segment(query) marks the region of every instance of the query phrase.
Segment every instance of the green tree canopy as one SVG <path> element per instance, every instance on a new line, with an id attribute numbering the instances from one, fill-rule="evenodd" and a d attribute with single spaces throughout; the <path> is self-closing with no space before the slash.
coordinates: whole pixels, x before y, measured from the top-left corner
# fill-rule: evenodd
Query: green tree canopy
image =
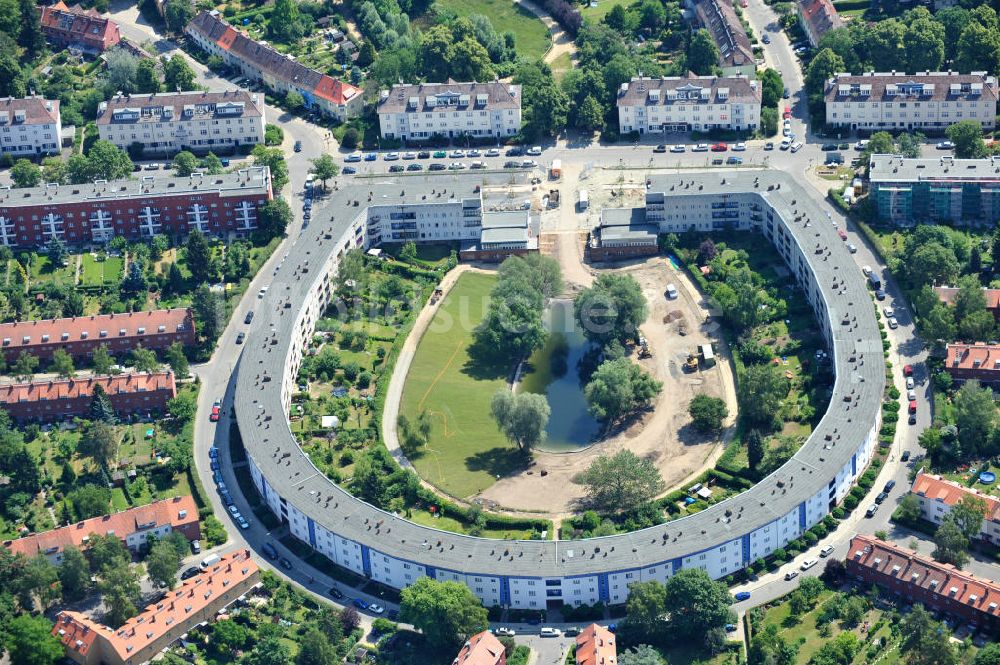
<path id="1" fill-rule="evenodd" d="M 724 584 L 711 579 L 705 571 L 699 568 L 683 568 L 666 581 L 666 610 L 670 616 L 671 626 L 676 633 L 695 639 L 703 638 L 710 630 L 723 627 L 732 620 L 734 615 L 730 607 L 732 597 Z"/>
<path id="2" fill-rule="evenodd" d="M 491 402 L 491 414 L 502 432 L 518 449 L 527 452 L 544 440 L 546 427 L 550 414 L 550 408 L 545 396 L 529 392 L 513 393 L 505 388 L 501 388 L 494 395 Z"/>
<path id="3" fill-rule="evenodd" d="M 6 636 L 5 645 L 9 654 L 11 665 L 57 665 L 65 656 L 65 649 L 59 639 L 52 635 L 52 623 L 43 616 L 36 616 L 21 614 L 11 619 L 5 630 Z"/>
<path id="4" fill-rule="evenodd" d="M 724 421 L 729 415 L 728 407 L 723 399 L 713 397 L 703 393 L 699 393 L 690 402 L 688 411 L 696 428 L 703 432 L 711 432 L 721 430 Z"/>
<path id="5" fill-rule="evenodd" d="M 573 303 L 576 319 L 584 333 L 591 340 L 603 345 L 613 340 L 624 342 L 635 337 L 639 326 L 648 317 L 648 308 L 646 299 L 638 282 L 631 275 L 616 273 L 604 273 L 597 278 L 592 286 L 580 292 Z"/>
<path id="6" fill-rule="evenodd" d="M 584 392 L 590 412 L 596 418 L 603 421 L 609 428 L 626 416 L 647 405 L 662 389 L 662 383 L 655 379 L 641 367 L 626 358 L 604 361 L 592 375 L 585 387 Z"/>
<path id="7" fill-rule="evenodd" d="M 719 49 L 711 35 L 707 29 L 702 28 L 694 31 L 690 38 L 687 51 L 687 67 L 697 75 L 707 75 L 713 73 L 718 66 L 720 55 Z"/>
<path id="8" fill-rule="evenodd" d="M 421 576 L 416 582 L 401 591 L 400 620 L 410 623 L 423 632 L 429 645 L 434 648 L 451 651 L 470 636 L 486 628 L 488 623 L 487 612 L 479 600 L 465 584 L 450 581 L 442 582 Z"/>
<path id="9" fill-rule="evenodd" d="M 665 489 L 665 484 L 655 464 L 647 458 L 641 458 L 627 448 L 609 456 L 605 455 L 599 456 L 587 469 L 576 477 L 574 481 L 586 487 L 587 502 L 603 513 L 612 513 L 633 510 L 653 498 Z"/>

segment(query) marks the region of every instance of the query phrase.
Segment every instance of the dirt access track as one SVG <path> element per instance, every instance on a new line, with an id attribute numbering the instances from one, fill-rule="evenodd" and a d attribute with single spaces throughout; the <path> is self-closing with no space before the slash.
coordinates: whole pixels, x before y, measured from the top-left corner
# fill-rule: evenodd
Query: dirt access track
<path id="1" fill-rule="evenodd" d="M 535 463 L 528 469 L 516 475 L 503 478 L 475 498 L 495 503 L 507 510 L 544 513 L 554 518 L 563 518 L 578 512 L 584 492 L 572 479 L 591 464 L 597 456 L 612 454 L 625 448 L 654 461 L 666 483 L 671 489 L 715 462 L 731 434 L 737 408 L 728 350 L 713 332 L 717 326 L 704 323 L 709 312 L 708 303 L 682 272 L 673 268 L 665 257 L 654 257 L 606 269 L 595 269 L 582 263 L 582 249 L 576 235 L 563 233 L 558 237 L 556 255 L 562 265 L 569 293 L 587 285 L 577 283 L 585 273 L 593 275 L 609 270 L 632 275 L 642 287 L 650 307 L 650 315 L 640 329 L 653 353 L 653 357 L 637 361 L 663 384 L 663 389 L 651 408 L 620 431 L 580 452 L 560 453 L 534 451 Z M 692 429 L 687 411 L 690 400 L 701 392 L 727 400 L 731 416 L 722 438 L 702 435 Z M 687 373 L 682 368 L 689 352 L 694 352 L 699 344 L 712 342 L 719 358 L 714 367 Z M 665 295 L 666 285 L 673 282 L 679 292 L 678 299 L 668 300 Z M 686 335 L 678 334 L 680 320 L 686 323 Z M 666 316 L 677 317 L 681 317 L 665 324 Z"/>

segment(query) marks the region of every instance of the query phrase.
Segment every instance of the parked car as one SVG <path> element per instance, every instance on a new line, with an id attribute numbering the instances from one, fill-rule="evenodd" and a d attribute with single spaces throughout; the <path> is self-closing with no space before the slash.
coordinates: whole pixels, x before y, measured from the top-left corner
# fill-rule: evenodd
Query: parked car
<path id="1" fill-rule="evenodd" d="M 431 163 L 428 168 L 429 171 L 439 171 L 446 170 L 446 166 L 441 163 Z"/>
<path id="2" fill-rule="evenodd" d="M 936 143 L 936 148 L 939 150 L 952 150 L 955 146 L 953 142 L 948 140 L 944 141 Z"/>
<path id="3" fill-rule="evenodd" d="M 915 387 L 915 383 L 913 378 L 912 375 L 906 377 L 905 384 L 907 389 L 912 389 Z"/>
<path id="4" fill-rule="evenodd" d="M 850 253 L 852 254 L 857 253 L 858 249 L 857 246 L 851 243 L 848 243 L 847 247 Z"/>
<path id="5" fill-rule="evenodd" d="M 249 521 L 240 514 L 236 519 L 237 523 L 239 524 L 240 528 L 244 530 L 249 529 L 250 525 Z"/>
<path id="6" fill-rule="evenodd" d="M 821 150 L 825 152 L 828 152 L 837 150 L 837 144 L 831 144 L 827 143 L 829 144 L 824 144 L 821 146 Z"/>
<path id="7" fill-rule="evenodd" d="M 253 321 L 254 314 L 253 310 L 251 310 L 247 312 L 247 313 L 244 320 L 245 324 L 249 324 Z"/>
<path id="8" fill-rule="evenodd" d="M 733 147 L 733 151 L 746 151 L 748 145 L 744 142 L 737 142 Z"/>
<path id="9" fill-rule="evenodd" d="M 550 627 L 544 627 L 540 629 L 540 637 L 558 637 L 561 635 L 561 631 L 559 629 Z"/>
<path id="10" fill-rule="evenodd" d="M 785 581 L 789 581 L 797 577 L 799 573 L 795 570 L 791 570 L 786 573 L 784 577 Z"/>
<path id="11" fill-rule="evenodd" d="M 538 146 L 533 146 L 527 150 L 526 154 L 530 156 L 538 156 L 542 154 L 542 148 Z"/>
<path id="12" fill-rule="evenodd" d="M 278 553 L 275 547 L 270 543 L 264 543 L 261 548 L 263 552 L 267 557 L 271 559 L 275 559 L 278 557 Z"/>
<path id="13" fill-rule="evenodd" d="M 887 493 L 889 492 L 894 488 L 896 484 L 895 480 L 889 479 L 891 480 L 887 481 L 882 491 Z"/>
<path id="14" fill-rule="evenodd" d="M 701 143 L 692 147 L 692 152 L 705 152 L 710 150 L 709 145 L 705 143 Z"/>
<path id="15" fill-rule="evenodd" d="M 430 151 L 419 151 L 417 154 L 417 158 L 420 159 L 429 159 L 431 155 Z"/>
<path id="16" fill-rule="evenodd" d="M 294 145 L 293 148 L 295 153 L 301 152 L 302 148 L 302 142 L 299 140 L 297 140 Z"/>
<path id="17" fill-rule="evenodd" d="M 800 569 L 804 571 L 809 569 L 813 567 L 818 563 L 818 559 L 807 559 L 801 564 Z"/>
<path id="18" fill-rule="evenodd" d="M 291 562 L 285 557 L 280 557 L 279 562 L 280 566 L 286 570 L 291 570 L 292 566 Z"/>
<path id="19" fill-rule="evenodd" d="M 501 627 L 496 629 L 495 633 L 497 636 L 501 636 L 512 637 L 516 636 L 516 632 L 513 629 L 505 627 Z"/>
<path id="20" fill-rule="evenodd" d="M 406 171 L 422 171 L 425 167 L 419 163 L 412 163 L 407 166 Z"/>
<path id="21" fill-rule="evenodd" d="M 499 148 L 493 148 L 486 151 L 485 156 L 488 157 L 498 157 L 502 154 Z"/>
<path id="22" fill-rule="evenodd" d="M 356 598 L 352 600 L 352 604 L 359 609 L 363 610 L 367 610 L 369 606 L 367 602 L 360 598 Z"/>
<path id="23" fill-rule="evenodd" d="M 348 166 L 346 166 L 342 169 L 341 173 L 345 175 L 357 174 L 357 169 L 354 167 Z"/>
<path id="24" fill-rule="evenodd" d="M 450 152 L 450 158 L 463 158 L 466 156 L 464 149 L 455 149 Z"/>
<path id="25" fill-rule="evenodd" d="M 364 156 L 364 161 L 376 161 L 377 159 L 377 153 L 366 153 Z"/>
<path id="26" fill-rule="evenodd" d="M 901 461 L 905 462 L 909 461 L 911 454 L 909 450 L 907 450 L 902 453 L 901 457 Z"/>
<path id="27" fill-rule="evenodd" d="M 329 594 L 335 599 L 344 599 L 344 594 L 336 587 L 330 587 Z"/>
<path id="28" fill-rule="evenodd" d="M 383 157 L 384 161 L 395 161 L 400 159 L 400 154 L 394 151 L 386 153 Z"/>
<path id="29" fill-rule="evenodd" d="M 184 570 L 180 577 L 181 580 L 187 580 L 201 573 L 201 569 L 200 568 L 192 566 Z"/>
<path id="30" fill-rule="evenodd" d="M 798 142 L 795 142 L 791 145 L 790 150 L 793 153 L 795 153 L 802 149 L 804 143 L 796 141 Z"/>
<path id="31" fill-rule="evenodd" d="M 373 603 L 369 605 L 368 609 L 371 613 L 379 615 L 383 614 L 385 611 L 384 607 L 376 603 Z"/>
<path id="32" fill-rule="evenodd" d="M 737 628 L 736 624 L 733 624 L 729 623 L 725 625 L 725 631 L 728 632 L 734 632 L 738 629 Z"/>
<path id="33" fill-rule="evenodd" d="M 909 364 L 905 365 L 904 364 L 903 371 L 904 377 L 912 377 L 913 375 L 913 366 Z"/>
<path id="34" fill-rule="evenodd" d="M 747 600 L 751 597 L 751 592 L 747 591 L 741 591 L 734 594 L 734 599 L 739 602 Z"/>
<path id="35" fill-rule="evenodd" d="M 887 497 L 888 499 L 888 494 L 885 492 L 881 492 L 876 496 L 875 501 L 876 504 L 882 504 Z"/>
<path id="36" fill-rule="evenodd" d="M 505 156 L 512 157 L 518 157 L 523 155 L 525 151 L 521 148 L 516 146 L 508 149 Z"/>
<path id="37" fill-rule="evenodd" d="M 740 165 L 744 162 L 742 157 L 730 156 L 727 160 L 727 164 L 732 165 Z"/>
<path id="38" fill-rule="evenodd" d="M 467 168 L 465 164 L 461 162 L 454 162 L 449 165 L 448 170 L 463 170 Z"/>
<path id="39" fill-rule="evenodd" d="M 869 506 L 866 512 L 866 518 L 872 518 L 877 512 L 879 507 L 877 503 Z"/>
<path id="40" fill-rule="evenodd" d="M 406 169 L 403 165 L 399 164 L 395 164 L 390 166 L 388 170 L 391 173 L 395 173 L 402 172 Z"/>
<path id="41" fill-rule="evenodd" d="M 720 142 L 712 145 L 711 150 L 713 152 L 724 152 L 728 150 L 728 145 L 724 143 Z"/>
<path id="42" fill-rule="evenodd" d="M 221 411 L 220 407 L 217 405 L 213 405 L 210 416 L 210 422 L 216 422 L 220 419 Z"/>
<path id="43" fill-rule="evenodd" d="M 239 511 L 237 507 L 233 506 L 229 506 L 229 512 L 234 516 L 238 515 Z"/>
<path id="44" fill-rule="evenodd" d="M 770 35 L 764 34 L 761 39 L 762 43 L 766 45 L 771 43 L 771 40 L 769 36 Z"/>
<path id="45" fill-rule="evenodd" d="M 835 548 L 831 545 L 826 545 L 820 550 L 819 555 L 821 558 L 825 558 L 832 554 Z"/>
<path id="46" fill-rule="evenodd" d="M 402 159 L 407 160 L 412 160 L 417 158 L 417 153 L 412 151 L 407 151 L 402 154 Z"/>
<path id="47" fill-rule="evenodd" d="M 898 328 L 898 322 L 896 318 L 894 317 L 889 317 L 887 320 L 887 324 L 890 329 L 894 329 Z"/>
<path id="48" fill-rule="evenodd" d="M 667 147 L 665 144 L 661 144 L 656 146 L 653 150 L 654 153 L 666 153 L 667 151 Z"/>
<path id="49" fill-rule="evenodd" d="M 773 151 L 775 147 L 775 145 L 773 141 L 769 141 L 764 144 L 763 149 L 766 151 Z"/>
<path id="50" fill-rule="evenodd" d="M 191 541 L 191 547 L 192 553 L 197 554 L 201 552 L 200 540 L 196 539 Z"/>
<path id="51" fill-rule="evenodd" d="M 362 162 L 362 154 L 359 152 L 355 152 L 350 154 L 345 157 L 345 163 Z"/>
<path id="52" fill-rule="evenodd" d="M 570 627 L 563 630 L 564 636 L 570 637 L 574 637 L 580 635 L 580 628 L 576 627 Z"/>
<path id="53" fill-rule="evenodd" d="M 477 149 L 474 148 L 466 151 L 466 156 L 470 158 L 479 157 L 482 155 L 481 151 Z"/>
<path id="54" fill-rule="evenodd" d="M 447 157 L 447 155 L 446 151 L 440 150 L 439 151 L 435 151 L 433 154 L 433 158 L 438 159 L 442 159 Z"/>
<path id="55" fill-rule="evenodd" d="M 684 153 L 686 149 L 684 145 L 678 145 L 671 146 L 670 151 L 672 153 Z"/>

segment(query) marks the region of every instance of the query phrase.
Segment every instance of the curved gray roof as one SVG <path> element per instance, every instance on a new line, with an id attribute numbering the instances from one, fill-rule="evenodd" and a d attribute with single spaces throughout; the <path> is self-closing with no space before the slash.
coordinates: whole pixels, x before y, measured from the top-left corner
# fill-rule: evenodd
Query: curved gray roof
<path id="1" fill-rule="evenodd" d="M 696 514 L 637 532 L 579 541 L 502 541 L 461 535 L 414 524 L 357 499 L 328 479 L 295 443 L 281 399 L 281 387 L 293 344 L 308 337 L 294 333 L 299 308 L 323 276 L 321 267 L 367 203 L 411 201 L 443 196 L 460 198 L 490 175 L 357 180 L 333 192 L 289 251 L 270 288 L 242 353 L 236 390 L 236 411 L 245 447 L 273 490 L 308 517 L 332 532 L 393 557 L 464 573 L 488 573 L 532 577 L 564 577 L 643 567 L 704 551 L 747 534 L 789 513 L 807 499 L 824 490 L 876 425 L 884 384 L 884 360 L 875 311 L 864 280 L 826 213 L 789 175 L 775 171 L 718 172 L 655 177 L 650 188 L 668 194 L 757 192 L 788 224 L 792 237 L 802 248 L 810 269 L 818 276 L 816 282 L 830 314 L 836 379 L 830 408 L 794 458 L 751 489 Z"/>

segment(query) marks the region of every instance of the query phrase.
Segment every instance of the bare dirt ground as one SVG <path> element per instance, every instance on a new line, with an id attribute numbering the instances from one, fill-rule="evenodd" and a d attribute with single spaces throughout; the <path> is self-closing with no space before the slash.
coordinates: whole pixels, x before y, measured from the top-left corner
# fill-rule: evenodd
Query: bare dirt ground
<path id="1" fill-rule="evenodd" d="M 654 354 L 652 358 L 636 361 L 665 385 L 662 392 L 650 409 L 612 435 L 582 451 L 570 453 L 535 452 L 533 467 L 517 475 L 504 478 L 476 497 L 514 511 L 541 512 L 557 519 L 576 512 L 584 489 L 571 480 L 598 457 L 627 448 L 654 461 L 670 489 L 714 463 L 724 447 L 720 443 L 730 437 L 736 411 L 735 389 L 726 349 L 714 333 L 715 324 L 705 323 L 709 305 L 686 276 L 661 256 L 598 269 L 583 262 L 586 218 L 565 204 L 561 210 L 550 213 L 542 225 L 546 230 L 544 248 L 560 262 L 568 294 L 590 285 L 598 273 L 609 270 L 631 274 L 642 286 L 650 307 L 650 315 L 641 330 Z M 701 392 L 725 398 L 732 414 L 723 437 L 707 437 L 691 430 L 687 408 L 692 397 Z M 686 374 L 682 368 L 688 354 L 707 341 L 714 343 L 719 360 L 714 367 Z M 620 186 L 611 185 L 597 191 L 597 210 L 606 205 L 633 205 L 631 192 L 622 195 Z M 675 283 L 681 295 L 675 300 L 665 299 L 666 284 Z M 562 195 L 567 204 L 574 200 L 568 182 L 563 182 Z M 681 320 L 686 324 L 686 335 L 678 333 Z M 668 313 L 681 318 L 664 324 Z"/>

